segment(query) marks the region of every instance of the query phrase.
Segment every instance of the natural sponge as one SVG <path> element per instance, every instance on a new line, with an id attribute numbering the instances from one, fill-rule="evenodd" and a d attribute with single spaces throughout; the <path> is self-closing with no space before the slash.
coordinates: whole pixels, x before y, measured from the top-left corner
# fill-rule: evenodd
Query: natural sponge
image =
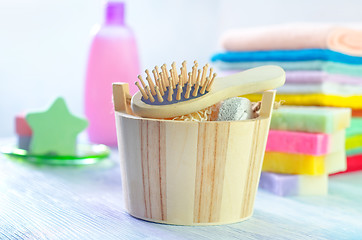
<path id="1" fill-rule="evenodd" d="M 222 102 L 220 107 L 219 110 L 218 117 L 217 121 L 233 121 L 249 119 L 253 117 L 253 112 L 252 108 L 251 103 L 248 99 L 240 97 L 233 97 L 235 98 L 230 98 Z"/>
<path id="2" fill-rule="evenodd" d="M 179 116 L 172 119 L 172 120 L 183 121 L 195 121 L 199 122 L 206 121 L 212 121 L 216 120 L 217 115 L 219 108 L 219 103 L 216 104 L 202 110 L 200 110 L 196 112 L 185 115 Z"/>

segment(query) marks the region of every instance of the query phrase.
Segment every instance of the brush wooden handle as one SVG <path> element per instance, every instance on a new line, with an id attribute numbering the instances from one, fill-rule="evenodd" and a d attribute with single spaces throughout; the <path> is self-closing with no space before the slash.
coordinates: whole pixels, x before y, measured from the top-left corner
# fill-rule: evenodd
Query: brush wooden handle
<path id="1" fill-rule="evenodd" d="M 226 99 L 242 95 L 260 92 L 276 88 L 282 86 L 285 81 L 285 73 L 283 69 L 278 66 L 264 66 L 255 68 L 225 77 L 215 79 L 212 89 L 206 94 L 195 99 L 188 100 L 168 105 L 151 105 L 144 103 L 141 99 L 142 95 L 139 91 L 132 97 L 131 106 L 135 114 L 143 117 L 156 118 L 169 118 L 183 115 L 198 111 L 208 107 Z"/>

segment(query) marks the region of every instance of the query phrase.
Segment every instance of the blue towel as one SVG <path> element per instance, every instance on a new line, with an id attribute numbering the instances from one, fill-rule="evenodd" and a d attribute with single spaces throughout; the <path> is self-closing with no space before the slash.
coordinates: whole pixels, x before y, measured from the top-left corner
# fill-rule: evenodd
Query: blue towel
<path id="1" fill-rule="evenodd" d="M 214 62 L 218 61 L 234 63 L 237 62 L 246 62 L 269 61 L 277 61 L 281 62 L 286 61 L 290 62 L 295 61 L 309 61 L 318 60 L 334 62 L 352 64 L 362 64 L 362 57 L 351 56 L 336 52 L 326 49 L 304 49 L 302 50 L 282 50 L 260 51 L 231 52 L 219 53 L 214 55 L 211 59 Z"/>
<path id="2" fill-rule="evenodd" d="M 267 65 L 277 65 L 281 67 L 285 70 L 322 70 L 326 64 L 326 63 L 330 63 L 325 61 L 315 60 L 311 60 L 313 61 L 262 61 L 240 62 L 230 62 L 218 61 L 214 64 L 213 65 L 219 69 L 224 70 L 243 70 L 262 66 Z M 340 63 L 333 63 L 336 64 L 345 65 L 353 67 L 356 66 L 362 71 L 362 65 L 349 65 Z"/>

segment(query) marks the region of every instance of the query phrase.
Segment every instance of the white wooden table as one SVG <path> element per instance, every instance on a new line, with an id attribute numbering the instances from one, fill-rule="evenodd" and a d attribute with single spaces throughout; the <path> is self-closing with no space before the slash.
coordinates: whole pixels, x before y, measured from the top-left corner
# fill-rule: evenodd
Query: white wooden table
<path id="1" fill-rule="evenodd" d="M 244 222 L 221 226 L 193 227 L 156 224 L 136 219 L 127 214 L 123 208 L 121 180 L 118 162 L 118 154 L 115 149 L 110 158 L 94 165 L 77 167 L 36 166 L 28 163 L 10 159 L 0 153 L 0 239 L 132 239 L 234 239 L 362 239 L 362 172 L 330 177 L 329 195 L 324 197 L 300 197 L 282 198 L 260 190 L 257 195 L 254 214 L 252 218 Z M 0 145 L 7 141 L 3 140 Z"/>

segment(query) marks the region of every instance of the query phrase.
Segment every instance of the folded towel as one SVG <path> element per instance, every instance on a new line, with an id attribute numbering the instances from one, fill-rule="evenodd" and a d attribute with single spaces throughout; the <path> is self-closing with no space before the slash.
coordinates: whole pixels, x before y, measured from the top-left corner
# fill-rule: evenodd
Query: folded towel
<path id="1" fill-rule="evenodd" d="M 345 27 L 329 24 L 303 23 L 294 23 L 292 24 L 240 29 L 227 31 L 222 37 L 221 42 L 222 47 L 228 51 L 254 51 L 280 49 L 307 49 L 312 48 L 329 49 L 351 55 L 362 56 L 362 32 L 357 29 L 361 27 L 353 28 L 351 26 Z"/>
<path id="2" fill-rule="evenodd" d="M 339 107 L 357 109 L 362 109 L 362 95 L 350 96 L 338 96 L 334 95 L 316 94 L 299 94 L 295 95 L 287 94 L 277 94 L 275 100 L 278 101 L 283 101 L 285 105 L 289 105 L 320 106 Z M 253 102 L 260 101 L 262 94 L 252 94 L 248 95 L 241 96 L 247 98 Z"/>
<path id="3" fill-rule="evenodd" d="M 362 78 L 359 85 L 350 84 L 342 83 L 327 82 L 327 81 L 316 83 L 292 83 L 287 80 L 285 84 L 277 89 L 279 94 L 321 94 L 330 95 L 343 96 L 345 97 L 357 95 L 362 95 Z"/>
<path id="4" fill-rule="evenodd" d="M 301 50 L 280 50 L 258 51 L 231 52 L 227 52 L 215 54 L 210 60 L 214 62 L 218 61 L 229 62 L 242 62 L 265 61 L 278 61 L 282 62 L 289 61 L 302 61 L 319 60 L 352 64 L 362 64 L 362 57 L 352 56 L 337 52 L 326 49 L 303 49 Z"/>
<path id="5" fill-rule="evenodd" d="M 320 71 L 287 71 L 286 74 L 286 83 L 315 83 L 313 84 L 319 83 L 340 84 L 344 83 L 345 84 L 358 85 L 358 86 L 362 85 L 362 77 L 358 77 L 339 74 L 330 74 L 326 72 Z M 236 72 L 235 70 L 234 73 Z"/>
<path id="6" fill-rule="evenodd" d="M 350 55 L 357 56 L 362 56 L 362 31 L 345 28 L 340 27 L 333 30 L 331 32 L 328 37 L 327 41 L 327 45 L 329 49 Z"/>
<path id="7" fill-rule="evenodd" d="M 292 70 L 290 71 L 299 70 L 321 70 L 326 63 L 325 61 L 317 60 L 314 60 L 310 61 L 283 61 L 285 62 L 277 61 L 266 61 L 244 62 L 228 62 L 218 61 L 212 64 L 216 67 L 221 70 L 244 70 L 256 67 L 267 65 L 277 65 L 281 67 L 285 70 Z M 362 65 L 357 65 L 355 66 L 360 66 L 362 67 Z M 362 73 L 362 68 L 361 70 Z"/>
<path id="8" fill-rule="evenodd" d="M 362 77 L 355 76 L 351 76 L 339 74 L 330 74 L 326 72 L 322 71 L 313 71 L 306 70 L 302 71 L 286 71 L 286 82 L 283 86 L 291 84 L 322 84 L 329 87 L 330 86 L 334 88 L 337 83 L 339 88 L 340 85 L 343 89 L 345 84 L 348 89 L 353 86 L 350 85 L 359 87 L 362 86 Z M 237 73 L 242 70 L 221 70 L 217 72 L 219 77 L 223 77 Z M 281 88 L 279 88 L 278 91 L 279 93 Z"/>
<path id="9" fill-rule="evenodd" d="M 340 63 L 330 62 L 326 62 L 323 65 L 321 70 L 333 74 L 339 74 L 352 76 L 361 77 L 362 75 L 362 65 L 352 65 Z"/>
<path id="10" fill-rule="evenodd" d="M 323 71 L 332 74 L 337 74 L 358 77 L 362 77 L 362 64 L 355 65 L 317 60 L 312 60 L 310 61 L 266 61 L 244 62 L 228 62 L 218 61 L 214 63 L 214 66 L 219 69 L 228 71 L 237 70 L 239 71 L 251 68 L 267 65 L 277 65 L 281 67 L 287 71 L 299 71 L 303 70 L 314 71 Z"/>

